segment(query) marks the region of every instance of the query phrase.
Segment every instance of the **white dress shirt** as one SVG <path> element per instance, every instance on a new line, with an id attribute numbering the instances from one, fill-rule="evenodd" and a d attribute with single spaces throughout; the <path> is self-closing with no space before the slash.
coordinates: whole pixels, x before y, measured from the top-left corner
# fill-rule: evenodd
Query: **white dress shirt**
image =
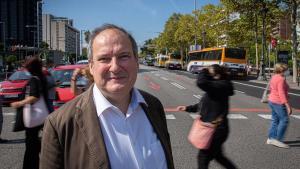
<path id="1" fill-rule="evenodd" d="M 165 155 L 161 144 L 153 128 L 140 104 L 141 103 L 146 103 L 143 97 L 137 89 L 133 89 L 132 92 L 131 101 L 126 114 L 122 113 L 117 107 L 113 105 L 104 97 L 95 84 L 93 90 L 94 101 L 96 106 L 97 114 L 99 118 L 101 126 L 101 130 L 103 134 L 105 143 L 109 158 L 110 164 L 112 169 L 167 169 L 167 165 Z"/>

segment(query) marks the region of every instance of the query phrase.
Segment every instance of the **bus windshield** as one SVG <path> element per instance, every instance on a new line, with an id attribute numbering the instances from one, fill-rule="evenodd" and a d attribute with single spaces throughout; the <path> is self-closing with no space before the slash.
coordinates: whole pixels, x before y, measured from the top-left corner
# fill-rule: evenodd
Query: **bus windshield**
<path id="1" fill-rule="evenodd" d="M 225 56 L 226 58 L 239 59 L 245 59 L 246 55 L 246 51 L 242 49 L 232 48 L 226 48 L 225 51 Z"/>
<path id="2" fill-rule="evenodd" d="M 181 59 L 181 55 L 179 54 L 171 54 L 170 57 L 172 59 Z"/>

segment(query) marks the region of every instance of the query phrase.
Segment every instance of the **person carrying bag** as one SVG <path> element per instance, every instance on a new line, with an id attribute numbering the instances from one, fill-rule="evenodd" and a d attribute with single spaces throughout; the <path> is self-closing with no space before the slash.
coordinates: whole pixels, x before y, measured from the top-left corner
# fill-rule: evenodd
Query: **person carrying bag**
<path id="1" fill-rule="evenodd" d="M 229 96 L 233 96 L 233 86 L 230 80 L 227 76 L 225 68 L 215 64 L 203 69 L 199 74 L 197 81 L 197 86 L 205 92 L 199 103 L 193 105 L 185 106 L 178 106 L 177 109 L 179 111 L 196 112 L 200 112 L 200 117 L 195 119 L 190 131 L 188 138 L 192 145 L 199 149 L 198 158 L 198 169 L 207 169 L 211 160 L 215 159 L 219 163 L 223 166 L 228 169 L 235 169 L 236 167 L 228 158 L 224 156 L 222 146 L 227 139 L 229 134 L 229 129 L 228 120 L 227 116 L 229 111 Z"/>
<path id="2" fill-rule="evenodd" d="M 26 93 L 24 99 L 16 102 L 11 103 L 11 107 L 17 108 L 17 110 L 16 123 L 20 123 L 18 130 L 22 130 L 25 129 L 25 146 L 26 146 L 23 163 L 23 169 L 39 169 L 39 154 L 41 147 L 39 136 L 39 132 L 43 126 L 44 121 L 48 114 L 49 114 L 49 110 L 45 103 L 48 101 L 47 81 L 42 71 L 42 61 L 37 57 L 32 57 L 27 60 L 24 67 L 33 76 L 29 80 L 26 86 Z"/>

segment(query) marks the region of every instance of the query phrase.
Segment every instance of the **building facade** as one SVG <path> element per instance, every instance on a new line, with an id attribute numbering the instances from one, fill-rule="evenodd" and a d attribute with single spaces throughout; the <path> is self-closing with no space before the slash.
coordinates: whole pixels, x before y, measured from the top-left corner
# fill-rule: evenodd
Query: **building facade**
<path id="1" fill-rule="evenodd" d="M 48 44 L 50 49 L 55 50 L 61 51 L 72 55 L 79 56 L 80 54 L 80 31 L 73 27 L 73 20 L 63 17 L 56 17 L 52 15 L 48 14 L 43 14 L 42 20 L 43 24 L 43 41 L 47 43 Z"/>
<path id="2" fill-rule="evenodd" d="M 5 44 L 7 50 L 12 46 L 19 46 L 38 47 L 38 46 L 42 39 L 41 35 L 42 31 L 42 5 L 41 0 L 0 0 L 0 31 L 2 32 L 0 35 L 0 41 L 3 45 L 5 39 Z"/>

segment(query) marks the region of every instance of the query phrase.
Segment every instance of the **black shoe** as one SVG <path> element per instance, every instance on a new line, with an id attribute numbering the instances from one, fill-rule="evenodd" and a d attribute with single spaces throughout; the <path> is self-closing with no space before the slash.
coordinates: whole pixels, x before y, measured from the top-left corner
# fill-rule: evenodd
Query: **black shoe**
<path id="1" fill-rule="evenodd" d="M 9 141 L 5 139 L 1 139 L 0 137 L 0 143 L 5 143 Z"/>

